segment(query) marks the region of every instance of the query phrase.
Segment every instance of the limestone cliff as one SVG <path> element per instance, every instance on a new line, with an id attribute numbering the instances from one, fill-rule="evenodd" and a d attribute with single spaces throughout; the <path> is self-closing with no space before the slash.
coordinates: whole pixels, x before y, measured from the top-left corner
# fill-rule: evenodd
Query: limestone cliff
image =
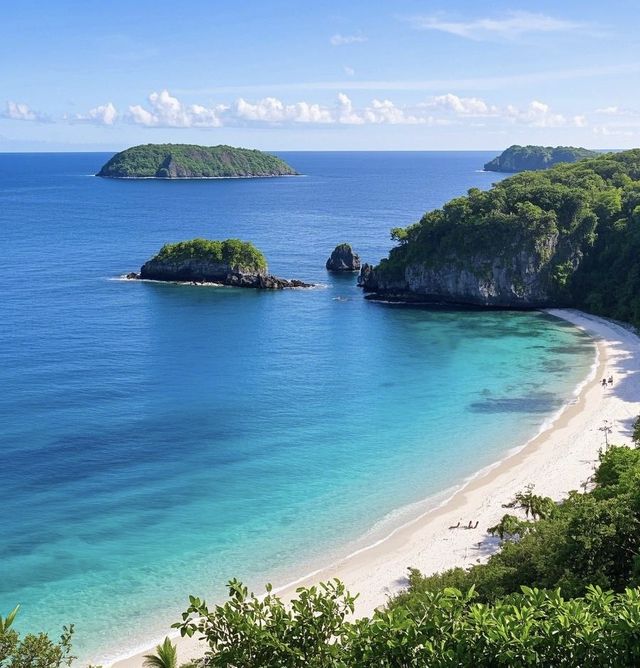
<path id="1" fill-rule="evenodd" d="M 399 271 L 386 271 L 384 265 L 373 267 L 367 264 L 363 266 L 358 282 L 370 297 L 413 302 L 438 303 L 506 308 L 537 308 L 557 303 L 559 296 L 555 270 L 559 256 L 563 258 L 562 266 L 574 270 L 579 264 L 581 257 L 580 250 L 558 247 L 558 235 L 551 235 L 536 249 L 524 249 L 512 248 L 510 252 L 502 252 L 497 256 L 480 252 L 464 258 L 453 256 L 442 259 L 438 263 L 420 262 L 409 263 Z"/>

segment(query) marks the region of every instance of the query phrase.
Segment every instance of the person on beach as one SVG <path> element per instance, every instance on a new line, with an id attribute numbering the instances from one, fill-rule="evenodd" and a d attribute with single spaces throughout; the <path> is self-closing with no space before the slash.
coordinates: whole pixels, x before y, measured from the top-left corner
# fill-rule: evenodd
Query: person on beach
<path id="1" fill-rule="evenodd" d="M 458 521 L 458 523 L 456 525 L 448 527 L 450 528 L 448 529 L 456 529 L 460 527 L 460 521 Z"/>
<path id="2" fill-rule="evenodd" d="M 609 386 L 613 386 L 613 377 L 614 376 L 610 375 L 608 380 Z"/>
<path id="3" fill-rule="evenodd" d="M 607 379 L 605 378 L 603 378 L 601 383 L 602 387 L 607 387 Z"/>

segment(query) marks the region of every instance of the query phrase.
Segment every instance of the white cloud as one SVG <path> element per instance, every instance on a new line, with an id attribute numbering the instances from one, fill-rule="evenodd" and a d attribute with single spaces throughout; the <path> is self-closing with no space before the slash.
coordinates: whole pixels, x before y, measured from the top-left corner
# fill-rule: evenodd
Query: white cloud
<path id="1" fill-rule="evenodd" d="M 242 97 L 230 104 L 216 104 L 212 106 L 185 103 L 165 90 L 149 94 L 147 105 L 132 105 L 123 119 L 148 127 L 191 128 L 214 128 L 224 126 L 268 125 L 279 126 L 302 124 L 315 125 L 417 125 L 441 126 L 455 124 L 471 127 L 480 121 L 494 128 L 505 122 L 543 128 L 568 127 L 585 128 L 589 123 L 584 114 L 566 115 L 553 111 L 548 104 L 535 100 L 523 107 L 513 105 L 497 106 L 479 97 L 464 97 L 451 93 L 437 95 L 417 104 L 399 104 L 388 98 L 374 98 L 365 103 L 355 104 L 349 95 L 344 92 L 338 93 L 335 104 L 328 105 L 306 100 L 289 102 L 272 95 L 253 101 Z M 122 117 L 111 101 L 82 114 L 77 114 L 69 121 L 92 123 L 111 126 Z M 36 115 L 25 105 L 15 105 L 9 110 L 17 117 L 34 120 Z"/>
<path id="2" fill-rule="evenodd" d="M 338 93 L 338 114 L 337 118 L 339 123 L 343 124 L 360 125 L 364 124 L 364 120 L 354 109 L 351 99 L 345 93 Z"/>
<path id="3" fill-rule="evenodd" d="M 298 123 L 331 123 L 333 120 L 331 112 L 317 104 L 311 104 L 307 102 L 300 102 L 293 104 L 287 104 L 274 97 L 267 97 L 253 104 L 241 98 L 237 100 L 233 108 L 236 118 L 248 121 L 259 121 L 273 123 L 293 122 Z"/>
<path id="4" fill-rule="evenodd" d="M 557 18 L 543 14 L 524 11 L 511 11 L 500 18 L 479 18 L 471 20 L 448 20 L 441 15 L 421 16 L 412 17 L 408 20 L 414 28 L 421 30 L 434 30 L 474 40 L 482 40 L 495 38 L 510 39 L 515 39 L 526 33 L 566 32 L 584 28 L 584 24 Z"/>
<path id="5" fill-rule="evenodd" d="M 534 100 L 525 108 L 521 109 L 513 105 L 507 105 L 505 112 L 505 117 L 513 121 L 536 127 L 560 127 L 568 124 L 567 119 L 561 114 L 553 112 L 548 104 Z"/>
<path id="6" fill-rule="evenodd" d="M 85 114 L 76 114 L 72 121 L 78 122 L 95 123 L 93 124 L 112 126 L 118 117 L 118 112 L 112 102 L 106 103 L 108 104 L 100 105 L 91 109 Z"/>
<path id="7" fill-rule="evenodd" d="M 346 75 L 350 77 L 353 77 L 355 74 L 355 69 L 351 67 L 347 66 L 343 66 L 343 70 Z"/>
<path id="8" fill-rule="evenodd" d="M 607 107 L 595 109 L 595 113 L 609 116 L 628 117 L 632 117 L 640 115 L 638 111 L 632 109 L 619 107 L 620 106 L 607 106 Z"/>
<path id="9" fill-rule="evenodd" d="M 350 35 L 344 35 L 337 33 L 330 37 L 329 41 L 332 46 L 340 46 L 358 43 L 362 43 L 367 41 L 367 37 L 359 33 Z"/>
<path id="10" fill-rule="evenodd" d="M 9 100 L 6 104 L 6 109 L 2 116 L 9 119 L 26 121 L 47 122 L 50 120 L 46 115 L 32 109 L 25 103 L 19 103 Z"/>
<path id="11" fill-rule="evenodd" d="M 609 107 L 599 108 L 595 110 L 595 114 L 596 113 L 608 115 L 617 115 L 621 114 L 622 110 L 617 106 L 607 106 Z"/>
<path id="12" fill-rule="evenodd" d="M 594 134 L 607 137 L 612 136 L 616 136 L 631 137 L 635 135 L 633 131 L 628 129 L 608 126 L 604 125 L 600 126 L 594 126 L 593 129 Z"/>
<path id="13" fill-rule="evenodd" d="M 129 107 L 130 120 L 134 123 L 151 127 L 176 127 L 189 128 L 193 127 L 204 128 L 218 127 L 222 125 L 220 114 L 229 108 L 224 105 L 217 105 L 211 108 L 196 104 L 186 105 L 172 95 L 166 89 L 159 92 L 153 92 L 148 96 L 150 109 L 145 108 L 140 105 L 134 105 Z"/>
<path id="14" fill-rule="evenodd" d="M 473 115 L 478 116 L 491 115 L 497 113 L 497 107 L 490 105 L 482 99 L 475 97 L 460 97 L 452 93 L 448 93 L 443 95 L 436 96 L 421 105 L 429 108 L 440 109 L 462 115 Z"/>

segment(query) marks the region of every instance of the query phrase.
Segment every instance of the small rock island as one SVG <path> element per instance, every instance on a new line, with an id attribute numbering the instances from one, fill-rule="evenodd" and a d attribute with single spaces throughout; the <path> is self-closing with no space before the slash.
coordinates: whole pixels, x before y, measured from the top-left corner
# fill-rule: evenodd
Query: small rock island
<path id="1" fill-rule="evenodd" d="M 141 267 L 140 273 L 129 273 L 125 278 L 134 279 L 200 284 L 209 283 L 238 287 L 262 289 L 268 290 L 290 288 L 307 288 L 314 285 L 297 280 L 289 280 L 269 275 L 265 257 L 253 244 L 236 239 L 220 241 L 197 238 L 192 240 L 165 244 L 158 253 Z"/>
<path id="2" fill-rule="evenodd" d="M 572 163 L 582 159 L 596 157 L 599 153 L 583 148 L 567 146 L 549 147 L 530 145 L 525 146 L 517 145 L 512 145 L 495 158 L 484 165 L 484 170 L 489 171 L 513 173 L 532 170 L 543 170 L 561 162 Z"/>
<path id="3" fill-rule="evenodd" d="M 335 247 L 326 263 L 326 269 L 333 272 L 350 272 L 359 271 L 361 267 L 361 262 L 359 257 L 353 250 L 350 244 L 346 243 L 342 243 Z"/>
<path id="4" fill-rule="evenodd" d="M 222 145 L 209 147 L 185 144 L 146 144 L 132 147 L 114 155 L 95 176 L 111 178 L 133 178 L 184 179 L 269 177 L 296 175 L 296 171 L 280 158 L 260 151 Z"/>

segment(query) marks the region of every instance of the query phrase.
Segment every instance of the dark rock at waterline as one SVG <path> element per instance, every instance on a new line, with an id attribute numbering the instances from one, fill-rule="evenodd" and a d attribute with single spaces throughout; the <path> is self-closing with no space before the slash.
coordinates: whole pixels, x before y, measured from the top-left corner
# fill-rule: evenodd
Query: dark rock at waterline
<path id="1" fill-rule="evenodd" d="M 359 271 L 361 267 L 361 262 L 359 257 L 353 250 L 350 244 L 345 243 L 337 245 L 326 263 L 326 269 L 330 271 L 339 272 L 348 272 Z"/>
<path id="2" fill-rule="evenodd" d="M 132 272 L 126 275 L 126 278 L 134 279 L 189 283 L 215 283 L 228 286 L 269 290 L 275 290 L 289 288 L 308 288 L 314 285 L 295 279 L 286 279 L 267 274 L 259 271 L 244 271 L 231 267 L 228 263 L 189 258 L 177 261 L 170 261 L 154 258 L 142 265 L 139 275 Z"/>

